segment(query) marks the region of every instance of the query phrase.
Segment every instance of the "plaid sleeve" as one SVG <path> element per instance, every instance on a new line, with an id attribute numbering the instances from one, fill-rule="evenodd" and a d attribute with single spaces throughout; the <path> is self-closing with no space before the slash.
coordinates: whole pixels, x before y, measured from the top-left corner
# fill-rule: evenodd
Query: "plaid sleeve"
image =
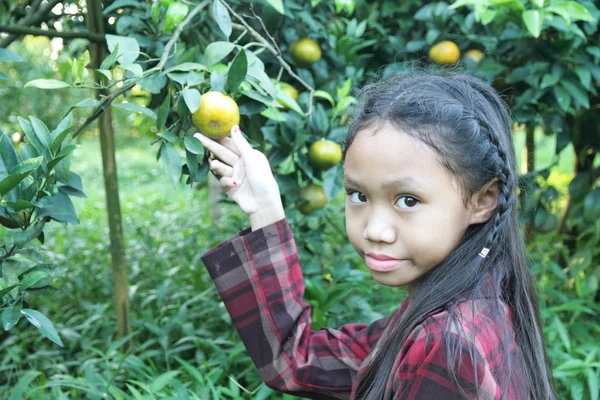
<path id="1" fill-rule="evenodd" d="M 278 391 L 316 399 L 349 399 L 353 380 L 362 362 L 376 343 L 387 324 L 388 318 L 384 318 L 369 324 L 347 324 L 338 329 L 311 330 L 310 306 L 303 300 L 304 284 L 294 240 L 287 220 L 284 219 L 255 231 L 246 230 L 203 255 L 202 259 L 208 270 L 243 342 L 266 384 Z"/>

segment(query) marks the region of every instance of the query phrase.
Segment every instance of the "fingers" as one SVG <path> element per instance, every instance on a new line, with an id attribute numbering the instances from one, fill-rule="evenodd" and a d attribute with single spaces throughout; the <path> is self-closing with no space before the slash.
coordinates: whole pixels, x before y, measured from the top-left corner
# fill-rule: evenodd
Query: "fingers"
<path id="1" fill-rule="evenodd" d="M 211 152 L 224 163 L 232 166 L 238 161 L 240 157 L 229 149 L 205 136 L 199 133 L 195 133 L 193 136 L 197 138 L 207 150 Z"/>
<path id="2" fill-rule="evenodd" d="M 239 151 L 240 156 L 243 157 L 250 154 L 253 150 L 251 146 L 246 139 L 242 136 L 241 131 L 238 125 L 234 125 L 231 130 L 231 137 L 233 142 Z"/>
<path id="3" fill-rule="evenodd" d="M 234 178 L 230 177 L 223 177 L 219 180 L 221 187 L 225 190 L 223 191 L 227 192 L 233 188 L 238 186 L 239 182 L 235 181 Z"/>
<path id="4" fill-rule="evenodd" d="M 228 177 L 232 177 L 233 175 L 233 167 L 229 166 L 218 160 L 211 160 L 210 163 L 210 169 L 222 177 L 224 176 Z"/>
<path id="5" fill-rule="evenodd" d="M 232 137 L 227 136 L 219 140 L 219 143 L 231 151 L 235 154 L 239 156 L 240 154 L 239 149 L 238 151 L 237 147 L 231 138 Z"/>

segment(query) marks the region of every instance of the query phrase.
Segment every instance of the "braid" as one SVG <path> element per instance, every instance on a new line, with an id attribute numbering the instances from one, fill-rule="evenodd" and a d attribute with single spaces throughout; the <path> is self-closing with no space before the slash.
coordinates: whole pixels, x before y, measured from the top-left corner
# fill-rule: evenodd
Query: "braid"
<path id="1" fill-rule="evenodd" d="M 481 130 L 489 139 L 495 151 L 495 156 L 498 160 L 497 161 L 498 168 L 497 177 L 500 181 L 500 190 L 497 202 L 497 210 L 494 216 L 493 228 L 488 237 L 488 243 L 491 245 L 496 242 L 499 232 L 505 224 L 506 219 L 510 214 L 510 212 L 515 203 L 514 182 L 514 177 L 509 165 L 506 153 L 503 148 L 497 137 L 491 132 L 486 123 L 478 118 L 477 121 Z"/>

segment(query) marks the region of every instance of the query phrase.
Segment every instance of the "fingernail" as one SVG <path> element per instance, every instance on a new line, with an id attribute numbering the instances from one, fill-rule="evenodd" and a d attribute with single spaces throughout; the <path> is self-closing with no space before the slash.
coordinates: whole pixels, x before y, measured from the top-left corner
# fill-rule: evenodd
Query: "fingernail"
<path id="1" fill-rule="evenodd" d="M 240 131 L 240 129 L 238 125 L 234 125 L 232 129 L 232 133 L 239 133 Z"/>

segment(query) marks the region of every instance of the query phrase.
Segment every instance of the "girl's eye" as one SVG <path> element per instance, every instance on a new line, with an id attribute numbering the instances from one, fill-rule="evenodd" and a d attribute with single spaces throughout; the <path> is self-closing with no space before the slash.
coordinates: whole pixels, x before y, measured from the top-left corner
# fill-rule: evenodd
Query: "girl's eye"
<path id="1" fill-rule="evenodd" d="M 400 208 L 406 209 L 410 209 L 415 207 L 419 202 L 417 199 L 411 196 L 402 196 L 398 199 L 397 203 Z"/>
<path id="2" fill-rule="evenodd" d="M 367 201 L 366 197 L 363 193 L 356 191 L 349 191 L 348 194 L 350 197 L 351 202 L 356 203 L 360 203 L 365 202 Z"/>

